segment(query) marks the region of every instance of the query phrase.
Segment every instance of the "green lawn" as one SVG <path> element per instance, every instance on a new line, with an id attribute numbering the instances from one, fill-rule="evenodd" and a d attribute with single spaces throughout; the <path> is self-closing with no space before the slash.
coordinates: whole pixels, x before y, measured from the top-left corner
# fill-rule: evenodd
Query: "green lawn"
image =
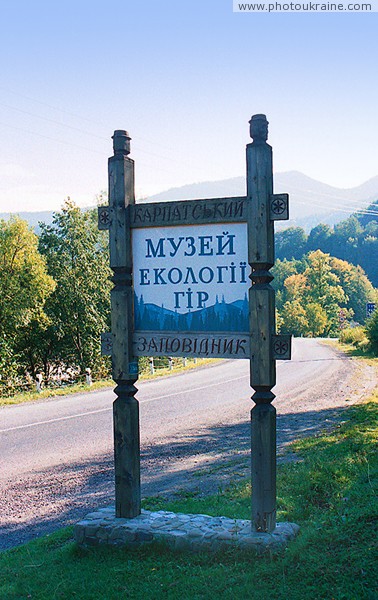
<path id="1" fill-rule="evenodd" d="M 244 555 L 234 550 L 215 555 L 176 554 L 161 546 L 151 546 L 136 550 L 102 547 L 82 550 L 72 541 L 72 529 L 68 528 L 19 548 L 0 554 L 0 600 L 32 598 L 43 600 L 66 599 L 116 600 L 123 599 L 208 599 L 304 600 L 308 599 L 347 600 L 377 600 L 377 512 L 378 462 L 376 449 L 378 392 L 365 403 L 349 408 L 345 415 L 343 424 L 330 434 L 307 439 L 293 444 L 289 450 L 296 453 L 298 461 L 278 466 L 278 494 L 279 520 L 293 521 L 301 526 L 301 533 L 283 552 L 261 556 Z M 168 502 L 163 498 L 147 499 L 143 506 L 147 508 L 230 516 L 234 518 L 249 518 L 250 488 L 245 484 L 234 486 L 211 497 L 181 496 L 176 502 Z"/>

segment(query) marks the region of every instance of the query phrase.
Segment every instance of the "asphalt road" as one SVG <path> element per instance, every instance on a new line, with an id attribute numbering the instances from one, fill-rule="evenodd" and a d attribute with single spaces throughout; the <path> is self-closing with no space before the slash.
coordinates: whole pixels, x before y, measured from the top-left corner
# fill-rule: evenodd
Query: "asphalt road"
<path id="1" fill-rule="evenodd" d="M 113 503 L 112 464 L 112 404 L 114 394 L 110 389 L 0 409 L 0 548 L 8 548 L 83 517 L 90 509 Z M 248 362 L 243 360 L 226 361 L 170 377 L 141 382 L 137 396 L 140 406 L 142 469 L 142 492 L 143 496 L 160 494 L 173 495 L 183 490 L 206 493 L 247 474 L 249 449 L 249 414 L 252 407 Z M 275 406 L 278 414 L 278 450 L 282 453 L 289 442 L 302 435 L 308 435 L 334 422 L 352 399 L 351 392 L 355 363 L 329 347 L 312 340 L 296 339 L 294 344 L 292 361 L 278 362 Z"/>

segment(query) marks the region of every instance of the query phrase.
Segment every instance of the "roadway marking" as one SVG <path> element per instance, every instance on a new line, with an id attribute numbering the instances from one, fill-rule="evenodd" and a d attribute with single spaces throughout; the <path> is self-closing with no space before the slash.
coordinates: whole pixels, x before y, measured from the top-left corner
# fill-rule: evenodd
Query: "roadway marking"
<path id="1" fill-rule="evenodd" d="M 144 400 L 140 402 L 143 403 L 150 402 L 156 400 L 163 399 L 178 395 L 192 392 L 199 391 L 225 384 L 244 379 L 249 375 L 243 375 L 245 376 L 238 377 L 224 381 L 218 382 L 211 384 L 195 388 L 193 388 L 161 396 Z"/>
<path id="2" fill-rule="evenodd" d="M 23 429 L 42 425 L 72 419 L 79 417 L 105 412 L 111 410 L 111 408 L 104 408 L 106 409 L 101 409 L 93 411 L 89 411 L 84 413 L 79 413 L 75 415 L 71 415 L 63 417 L 42 421 L 24 425 L 20 426 L 13 427 L 6 429 L 0 430 L 0 433 L 3 433 Z"/>
<path id="3" fill-rule="evenodd" d="M 22 425 L 0 430 L 0 433 L 4 433 L 38 426 L 73 419 L 106 412 L 113 409 L 109 406 L 108 408 L 100 409 L 57 418 L 33 423 Z M 185 390 L 152 398 L 148 398 L 144 400 L 138 401 L 141 403 L 146 403 L 179 395 L 207 389 L 213 387 L 226 384 L 246 378 L 248 375 L 239 377 L 195 388 Z"/>

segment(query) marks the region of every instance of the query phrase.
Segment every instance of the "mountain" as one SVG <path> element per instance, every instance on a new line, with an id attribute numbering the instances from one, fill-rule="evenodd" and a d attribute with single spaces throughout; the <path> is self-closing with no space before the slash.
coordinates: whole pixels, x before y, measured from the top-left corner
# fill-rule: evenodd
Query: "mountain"
<path id="1" fill-rule="evenodd" d="M 276 222 L 276 228 L 281 229 L 290 226 L 301 226 L 308 232 L 321 221 L 331 226 L 345 219 L 352 213 L 365 208 L 373 201 L 378 198 L 378 176 L 375 177 L 356 187 L 346 189 L 333 187 L 313 179 L 297 171 L 274 174 L 274 192 L 279 193 L 288 193 L 290 197 L 290 221 Z M 218 197 L 241 196 L 246 194 L 245 177 L 237 177 L 225 180 L 195 183 L 171 189 L 144 199 L 138 202 L 153 202 Z M 42 212 L 23 212 L 18 214 L 37 229 L 39 220 L 51 224 L 53 212 L 48 211 Z M 0 213 L 0 218 L 9 218 L 9 213 Z"/>
<path id="2" fill-rule="evenodd" d="M 0 213 L 0 219 L 8 220 L 11 215 L 18 215 L 22 219 L 28 222 L 30 226 L 34 228 L 37 233 L 39 232 L 39 222 L 43 222 L 47 224 L 51 224 L 53 217 L 53 211 L 40 211 L 36 212 L 19 212 L 13 213 L 9 212 L 5 213 Z"/>
<path id="3" fill-rule="evenodd" d="M 300 226 L 308 231 L 321 222 L 332 225 L 345 219 L 354 212 L 365 208 L 373 201 L 378 198 L 378 175 L 359 186 L 346 189 L 333 187 L 313 179 L 297 171 L 274 174 L 274 193 L 288 193 L 290 197 L 290 222 L 275 223 L 280 228 L 291 226 Z M 245 195 L 245 177 L 237 177 L 221 181 L 196 183 L 176 188 L 172 188 L 164 192 L 149 197 L 146 201 L 153 202 L 202 198 L 221 197 Z"/>

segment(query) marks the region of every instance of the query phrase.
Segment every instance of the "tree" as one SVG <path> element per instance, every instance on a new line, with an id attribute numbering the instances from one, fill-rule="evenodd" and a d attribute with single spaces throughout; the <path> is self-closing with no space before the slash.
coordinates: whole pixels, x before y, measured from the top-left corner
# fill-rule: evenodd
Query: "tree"
<path id="1" fill-rule="evenodd" d="M 293 274 L 285 279 L 284 285 L 286 289 L 286 295 L 289 300 L 294 300 L 298 299 L 303 298 L 307 295 L 309 291 L 309 287 L 308 280 L 305 274 Z"/>
<path id="2" fill-rule="evenodd" d="M 376 309 L 373 314 L 368 320 L 366 326 L 366 334 L 368 338 L 370 348 L 373 353 L 378 356 L 378 310 Z"/>
<path id="3" fill-rule="evenodd" d="M 307 327 L 304 328 L 304 334 L 310 337 L 317 337 L 329 332 L 330 330 L 329 317 L 326 312 L 324 308 L 317 302 L 311 302 L 307 304 L 306 303 L 305 312 L 307 320 Z"/>
<path id="4" fill-rule="evenodd" d="M 25 325 L 40 314 L 46 300 L 55 287 L 54 281 L 47 273 L 45 260 L 38 251 L 38 239 L 26 222 L 17 217 L 12 217 L 8 222 L 0 220 L 0 331 L 7 334 L 13 335 L 20 326 Z"/>
<path id="5" fill-rule="evenodd" d="M 331 252 L 331 248 L 332 242 L 333 232 L 330 226 L 325 224 L 320 224 L 312 229 L 308 237 L 307 244 L 307 250 L 312 251 L 320 249 L 324 252 Z"/>
<path id="6" fill-rule="evenodd" d="M 271 270 L 271 272 L 274 277 L 272 284 L 276 294 L 276 306 L 279 312 L 282 310 L 283 306 L 287 300 L 286 293 L 286 289 L 284 283 L 287 278 L 292 275 L 297 274 L 298 270 L 301 266 L 299 261 L 290 261 L 286 259 L 283 260 L 277 259 L 274 266 Z"/>
<path id="7" fill-rule="evenodd" d="M 295 336 L 300 336 L 305 334 L 308 330 L 308 321 L 306 312 L 300 301 L 297 298 L 296 300 L 288 301 L 284 304 L 282 313 L 280 316 L 281 318 L 280 333 L 289 333 Z"/>
<path id="8" fill-rule="evenodd" d="M 278 258 L 282 260 L 286 258 L 289 259 L 301 259 L 306 250 L 307 236 L 304 230 L 300 227 L 290 227 L 278 232 L 275 237 L 275 246 L 277 259 Z"/>
<path id="9" fill-rule="evenodd" d="M 46 301 L 55 288 L 55 283 L 52 277 L 47 273 L 46 262 L 38 250 L 38 238 L 26 222 L 17 217 L 13 217 L 8 221 L 0 220 L 0 337 L 1 341 L 0 358 L 0 367 L 2 371 L 2 381 L 7 380 L 10 369 L 14 376 L 16 372 L 21 373 L 29 366 L 24 352 L 25 342 L 24 338 L 25 332 L 32 322 L 41 323 L 47 318 L 44 309 Z"/>
<path id="10" fill-rule="evenodd" d="M 111 274 L 107 249 L 108 245 L 105 232 L 99 232 L 97 228 L 97 216 L 95 211 L 82 211 L 68 198 L 60 213 L 55 213 L 52 225 L 41 224 L 40 249 L 46 259 L 49 271 L 57 282 L 57 286 L 46 307 L 51 323 L 46 329 L 43 344 L 38 348 L 46 367 L 59 360 L 67 366 L 78 367 L 82 373 L 86 367 L 99 371 L 103 368 L 104 362 L 100 355 L 100 333 L 110 328 L 110 294 L 111 284 L 109 280 Z"/>
<path id="11" fill-rule="evenodd" d="M 364 270 L 367 275 L 374 286 L 377 287 L 378 285 L 378 232 L 376 236 L 372 235 L 367 235 L 361 240 L 360 245 L 360 249 L 359 264 Z"/>
<path id="12" fill-rule="evenodd" d="M 328 322 L 323 332 L 327 335 L 336 334 L 339 325 L 338 320 L 340 305 L 346 305 L 348 298 L 340 284 L 340 280 L 332 270 L 331 263 L 329 255 L 318 250 L 309 254 L 306 260 L 308 265 L 304 273 L 308 282 L 308 292 L 306 301 L 320 306 L 326 315 Z"/>
<path id="13" fill-rule="evenodd" d="M 360 234 L 363 233 L 363 228 L 357 216 L 353 215 L 347 219 L 339 223 L 334 226 L 335 234 L 340 238 L 344 240 L 353 239 L 357 239 Z"/>
<path id="14" fill-rule="evenodd" d="M 327 253 L 317 250 L 304 256 L 303 260 L 283 261 L 278 260 L 272 271 L 274 275 L 273 286 L 276 292 L 277 308 L 279 313 L 281 332 L 313 336 L 318 335 L 334 335 L 338 334 L 340 309 L 342 308 L 347 319 L 355 318 L 361 323 L 365 321 L 366 302 L 378 302 L 377 292 L 360 266 L 356 266 L 345 261 L 331 256 Z"/>
<path id="15" fill-rule="evenodd" d="M 287 263 L 285 271 L 293 273 L 284 280 L 282 296 L 285 301 L 280 311 L 282 322 L 281 330 L 285 332 L 312 336 L 323 335 L 334 335 L 338 332 L 339 320 L 339 312 L 341 305 L 347 310 L 348 297 L 343 288 L 340 279 L 334 270 L 332 260 L 329 255 L 317 250 L 306 256 L 302 262 L 295 261 L 295 267 L 290 268 L 290 263 Z M 346 316 L 350 316 L 354 313 L 349 309 Z"/>
<path id="16" fill-rule="evenodd" d="M 331 257 L 330 262 L 330 266 L 339 279 L 341 285 L 348 298 L 347 308 L 352 310 L 356 321 L 364 324 L 366 316 L 366 303 L 375 301 L 376 297 L 376 291 L 363 270 L 360 266 L 356 266 L 346 261 Z"/>
<path id="17" fill-rule="evenodd" d="M 304 257 L 305 253 L 318 250 L 362 267 L 373 285 L 378 286 L 378 221 L 377 216 L 378 200 L 369 206 L 365 214 L 359 215 L 355 214 L 337 224 L 332 228 L 324 224 L 320 224 L 313 228 L 307 238 L 303 229 L 296 227 L 290 227 L 276 234 L 276 257 L 281 260 L 294 258 L 300 260 Z"/>
<path id="18" fill-rule="evenodd" d="M 365 212 L 362 214 L 357 215 L 357 217 L 361 225 L 366 228 L 366 227 L 369 223 L 373 221 L 377 221 L 377 217 L 376 216 L 378 212 L 378 200 L 376 200 L 370 204 L 367 208 Z"/>

